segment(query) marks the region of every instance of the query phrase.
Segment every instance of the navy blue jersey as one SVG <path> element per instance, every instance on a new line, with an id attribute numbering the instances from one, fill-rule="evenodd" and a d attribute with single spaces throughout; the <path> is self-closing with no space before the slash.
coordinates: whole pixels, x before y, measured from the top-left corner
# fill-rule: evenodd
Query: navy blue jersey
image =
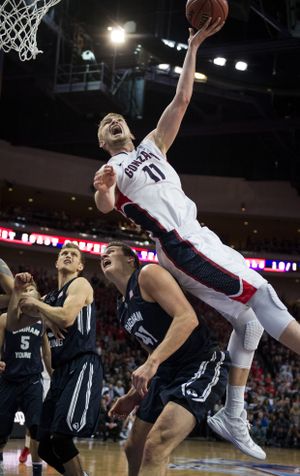
<path id="1" fill-rule="evenodd" d="M 47 335 L 50 343 L 52 363 L 54 369 L 61 366 L 79 356 L 88 353 L 96 353 L 96 315 L 94 302 L 81 309 L 73 324 L 66 329 L 64 333 L 65 339 L 56 338 L 50 329 L 47 329 Z M 76 277 L 65 284 L 61 289 L 50 292 L 46 297 L 44 302 L 53 307 L 62 307 L 67 297 L 67 290 Z"/>
<path id="2" fill-rule="evenodd" d="M 156 303 L 147 302 L 142 298 L 138 282 L 138 279 L 141 269 L 137 269 L 132 275 L 128 283 L 126 293 L 124 300 L 120 301 L 118 308 L 118 316 L 121 324 L 128 333 L 132 335 L 151 352 L 162 342 L 172 322 L 172 318 Z M 164 363 L 182 363 L 195 358 L 204 358 L 218 348 L 217 342 L 213 339 L 205 322 L 198 316 L 199 321 L 199 325 L 192 333 L 183 345 L 172 355 Z"/>
<path id="3" fill-rule="evenodd" d="M 5 329 L 4 344 L 2 359 L 6 364 L 6 368 L 2 375 L 7 379 L 17 381 L 42 372 L 43 368 L 41 357 L 42 336 L 44 331 L 43 323 L 40 321 L 17 331 L 12 332 Z"/>

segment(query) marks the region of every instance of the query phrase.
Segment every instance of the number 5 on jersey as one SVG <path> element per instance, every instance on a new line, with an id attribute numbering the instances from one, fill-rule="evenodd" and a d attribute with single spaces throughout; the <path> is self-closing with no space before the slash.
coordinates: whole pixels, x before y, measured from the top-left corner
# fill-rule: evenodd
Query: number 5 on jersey
<path id="1" fill-rule="evenodd" d="M 29 343 L 30 339 L 30 336 L 26 336 L 22 335 L 21 337 L 21 341 L 20 348 L 23 350 L 27 350 L 29 347 L 30 341 Z"/>

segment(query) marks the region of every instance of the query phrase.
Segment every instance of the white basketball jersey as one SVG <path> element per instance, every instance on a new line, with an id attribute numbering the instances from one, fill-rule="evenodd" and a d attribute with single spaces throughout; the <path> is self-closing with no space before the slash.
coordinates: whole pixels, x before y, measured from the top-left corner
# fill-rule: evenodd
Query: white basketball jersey
<path id="1" fill-rule="evenodd" d="M 197 216 L 196 205 L 183 192 L 180 179 L 173 167 L 167 162 L 166 158 L 152 140 L 144 139 L 136 149 L 129 153 L 123 152 L 114 156 L 109 160 L 108 164 L 112 165 L 117 175 L 117 187 L 119 192 L 116 204 L 116 209 L 146 230 L 150 231 L 155 238 L 163 233 L 179 228 L 189 221 L 195 220 Z"/>

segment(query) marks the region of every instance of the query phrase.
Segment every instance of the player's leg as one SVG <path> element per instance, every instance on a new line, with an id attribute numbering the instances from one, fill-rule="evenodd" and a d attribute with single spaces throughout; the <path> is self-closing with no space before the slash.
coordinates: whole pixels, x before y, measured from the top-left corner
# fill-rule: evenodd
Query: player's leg
<path id="1" fill-rule="evenodd" d="M 300 326 L 289 313 L 285 305 L 282 303 L 273 287 L 268 282 L 259 288 L 251 299 L 250 299 L 248 304 L 252 307 L 258 319 L 266 331 L 274 338 L 299 355 L 300 355 Z"/>
<path id="2" fill-rule="evenodd" d="M 124 447 L 128 465 L 128 476 L 138 476 L 143 456 L 144 447 L 147 436 L 153 426 L 153 424 L 144 421 L 137 417 L 136 417 L 127 440 Z"/>
<path id="3" fill-rule="evenodd" d="M 227 388 L 225 406 L 213 416 L 208 418 L 208 424 L 212 430 L 227 440 L 233 443 L 236 447 L 247 455 L 261 459 L 265 459 L 267 454 L 254 442 L 250 435 L 248 425 L 246 412 L 244 408 L 244 398 L 245 388 L 256 348 L 263 332 L 263 328 L 258 321 L 253 311 L 249 308 L 237 318 L 224 317 L 233 325 L 234 329 L 229 340 L 228 349 L 231 359 L 231 366 Z"/>
<path id="4" fill-rule="evenodd" d="M 42 474 L 42 460 L 40 457 L 38 453 L 38 449 L 39 443 L 37 439 L 37 427 L 31 427 L 30 430 L 30 436 L 31 434 L 30 443 L 30 450 L 32 461 L 32 475 L 35 476 L 41 476 Z"/>
<path id="5" fill-rule="evenodd" d="M 242 310 L 241 306 L 245 304 L 252 308 L 261 325 L 271 336 L 283 343 L 289 348 L 298 354 L 300 353 L 300 329 L 279 298 L 271 285 L 258 273 L 248 268 L 242 255 L 234 250 L 222 244 L 216 235 L 208 229 L 196 229 L 189 235 L 187 239 L 179 233 L 168 235 L 167 240 L 157 247 L 159 262 L 173 274 L 184 288 L 222 313 L 237 317 Z"/>
<path id="6" fill-rule="evenodd" d="M 15 414 L 18 408 L 17 399 L 17 384 L 12 383 L 7 381 L 2 377 L 0 375 L 0 442 L 0 476 L 4 474 L 3 459 L 3 452 L 9 436 L 12 432 Z"/>
<path id="7" fill-rule="evenodd" d="M 151 429 L 157 420 L 164 408 L 164 407 L 161 397 L 161 392 L 168 384 L 170 380 L 170 370 L 163 365 L 159 367 L 159 368 L 156 374 L 151 381 L 147 394 L 140 403 L 140 404 L 137 410 L 135 420 L 128 439 L 125 446 L 125 451 L 128 463 L 128 476 L 138 476 L 143 455 L 143 452 L 146 439 Z"/>
<path id="8" fill-rule="evenodd" d="M 41 476 L 42 472 L 42 461 L 38 454 L 38 446 L 37 435 L 42 409 L 42 404 L 43 390 L 41 376 L 38 375 L 31 378 L 29 382 L 23 384 L 22 394 L 20 398 L 20 409 L 24 412 L 26 424 L 30 435 L 30 449 L 32 461 L 32 472 L 33 476 Z"/>
<path id="9" fill-rule="evenodd" d="M 299 355 L 300 353 L 300 326 L 297 321 L 293 320 L 295 321 L 291 321 L 282 333 L 279 338 L 279 341 L 287 347 L 295 352 Z"/>
<path id="10" fill-rule="evenodd" d="M 30 435 L 28 430 L 26 427 L 26 430 L 24 446 L 19 457 L 19 462 L 22 463 L 26 463 L 28 456 L 30 453 Z"/>
<path id="11" fill-rule="evenodd" d="M 64 474 L 67 476 L 83 476 L 83 470 L 81 462 L 79 456 L 79 452 L 74 443 L 72 436 L 55 433 L 52 438 L 52 446 L 54 453 L 59 459 L 64 469 Z"/>
<path id="12" fill-rule="evenodd" d="M 60 460 L 54 452 L 52 444 L 52 437 L 49 432 L 48 436 L 43 430 L 43 432 L 40 437 L 38 448 L 38 455 L 49 465 L 54 468 L 55 468 L 58 473 L 63 474 L 65 473 L 65 470 Z"/>
<path id="13" fill-rule="evenodd" d="M 79 456 L 79 452 L 73 441 L 73 437 L 90 437 L 94 432 L 96 428 L 100 411 L 102 380 L 102 367 L 100 359 L 97 355 L 87 354 L 79 357 L 63 368 L 62 374 L 59 380 L 60 392 L 55 401 L 55 408 L 51 424 L 53 435 L 52 445 L 54 453 L 58 458 L 64 468 L 66 475 L 75 476 L 82 476 L 83 471 Z M 51 391 L 51 386 L 45 401 L 45 403 L 48 399 Z"/>
<path id="14" fill-rule="evenodd" d="M 159 394 L 164 407 L 148 435 L 144 449 L 143 459 L 139 475 L 144 476 L 156 475 L 161 476 L 166 474 L 166 465 L 172 451 L 192 430 L 197 422 L 201 422 L 207 413 L 224 394 L 228 377 L 229 365 L 229 357 L 227 353 L 216 350 L 207 356 L 207 360 L 202 360 L 201 355 L 195 356 L 191 362 L 189 358 L 185 364 L 183 359 L 180 369 L 166 366 L 166 372 L 161 384 L 158 383 Z"/>
<path id="15" fill-rule="evenodd" d="M 52 467 L 55 468 L 58 473 L 64 474 L 65 470 L 59 458 L 54 452 L 52 444 L 52 436 L 51 432 L 52 422 L 54 418 L 55 414 L 56 404 L 57 395 L 59 395 L 61 385 L 60 384 L 60 378 L 57 378 L 57 372 L 55 371 L 52 378 L 50 388 L 45 399 L 43 403 L 39 427 L 38 436 L 39 439 L 38 452 L 39 457 Z"/>
<path id="16" fill-rule="evenodd" d="M 186 409 L 182 406 L 174 402 L 169 402 L 150 431 L 145 443 L 142 462 L 139 476 L 164 476 L 166 473 L 168 459 L 173 450 L 188 436 L 195 426 L 196 422 L 196 418 Z"/>

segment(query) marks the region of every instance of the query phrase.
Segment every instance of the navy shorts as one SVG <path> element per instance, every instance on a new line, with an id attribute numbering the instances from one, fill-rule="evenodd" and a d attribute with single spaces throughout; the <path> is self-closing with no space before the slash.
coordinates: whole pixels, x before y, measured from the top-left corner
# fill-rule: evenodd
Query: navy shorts
<path id="1" fill-rule="evenodd" d="M 230 361 L 228 352 L 218 351 L 213 352 L 205 361 L 196 358 L 192 361 L 180 364 L 176 367 L 162 364 L 152 380 L 147 394 L 142 401 L 137 412 L 137 416 L 142 420 L 149 423 L 155 423 L 167 402 L 173 401 L 187 409 L 196 419 L 199 424 L 205 417 L 208 411 L 212 409 L 215 403 L 222 397 L 225 392 L 228 376 Z"/>
<path id="2" fill-rule="evenodd" d="M 39 431 L 39 440 L 55 433 L 80 437 L 90 437 L 94 432 L 98 422 L 100 408 L 103 373 L 102 365 L 100 357 L 95 354 L 85 354 L 76 358 L 55 370 L 52 376 L 50 388 L 44 401 Z"/>
<path id="3" fill-rule="evenodd" d="M 7 379 L 3 376 L 0 376 L 0 438 L 4 439 L 8 438 L 12 431 L 14 421 L 15 413 L 19 410 L 23 412 L 25 416 L 26 427 L 30 430 L 34 426 L 39 426 L 42 407 L 43 390 L 41 374 L 36 374 L 38 375 L 30 376 L 25 380 L 19 381 L 12 381 Z"/>

